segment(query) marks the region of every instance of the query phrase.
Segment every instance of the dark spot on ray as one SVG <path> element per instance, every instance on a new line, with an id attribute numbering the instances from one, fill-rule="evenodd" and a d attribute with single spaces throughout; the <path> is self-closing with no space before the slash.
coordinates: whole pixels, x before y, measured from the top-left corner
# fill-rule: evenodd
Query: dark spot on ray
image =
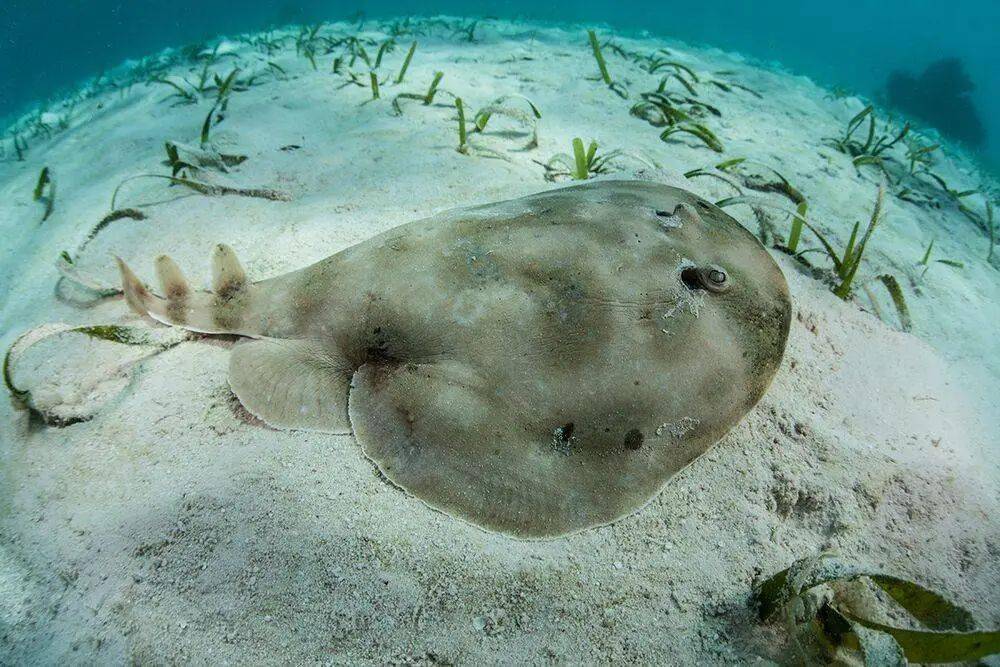
<path id="1" fill-rule="evenodd" d="M 644 441 L 644 437 L 641 431 L 637 429 L 633 429 L 626 433 L 623 443 L 623 445 L 627 450 L 634 451 L 640 449 Z"/>
<path id="2" fill-rule="evenodd" d="M 552 441 L 553 449 L 560 454 L 567 456 L 571 454 L 575 440 L 573 435 L 575 427 L 573 422 L 568 422 L 562 426 L 555 428 L 552 434 L 553 438 Z"/>

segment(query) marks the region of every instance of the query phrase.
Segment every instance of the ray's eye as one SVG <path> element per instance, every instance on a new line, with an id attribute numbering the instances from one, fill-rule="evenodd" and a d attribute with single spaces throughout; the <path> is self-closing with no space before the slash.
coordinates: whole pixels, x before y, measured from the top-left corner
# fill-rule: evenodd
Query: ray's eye
<path id="1" fill-rule="evenodd" d="M 713 265 L 705 267 L 689 267 L 682 272 L 681 277 L 686 286 L 691 289 L 703 289 L 715 293 L 724 293 L 732 287 L 732 279 L 725 270 Z"/>
<path id="2" fill-rule="evenodd" d="M 717 266 L 711 266 L 699 269 L 699 273 L 703 287 L 709 291 L 717 293 L 721 293 L 727 291 L 731 286 L 731 279 L 725 270 Z"/>

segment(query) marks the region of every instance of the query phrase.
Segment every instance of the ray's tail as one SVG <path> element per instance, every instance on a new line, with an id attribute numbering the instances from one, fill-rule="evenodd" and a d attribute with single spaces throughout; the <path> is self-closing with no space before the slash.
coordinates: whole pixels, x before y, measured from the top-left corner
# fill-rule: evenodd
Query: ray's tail
<path id="1" fill-rule="evenodd" d="M 140 315 L 150 317 L 160 322 L 204 333 L 233 333 L 248 336 L 262 336 L 259 318 L 255 316 L 257 292 L 249 281 L 232 248 L 224 243 L 215 247 L 212 257 L 212 291 L 193 291 L 178 265 L 169 256 L 161 255 L 155 260 L 155 271 L 158 279 L 161 295 L 154 294 L 136 275 L 121 258 L 116 257 L 121 275 L 126 302 L 133 311 Z"/>

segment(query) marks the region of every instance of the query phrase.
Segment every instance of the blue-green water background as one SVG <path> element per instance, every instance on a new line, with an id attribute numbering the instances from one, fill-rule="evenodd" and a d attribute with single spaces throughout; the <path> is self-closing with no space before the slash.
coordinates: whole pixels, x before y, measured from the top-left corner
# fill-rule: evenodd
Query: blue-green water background
<path id="1" fill-rule="evenodd" d="M 238 2 L 231 0 L 0 0 L 0 120 L 128 58 L 137 58 L 171 46 L 288 23 L 343 19 L 360 11 L 369 18 L 441 14 L 607 24 L 631 31 L 644 30 L 682 40 L 714 46 L 780 64 L 829 86 L 837 85 L 867 95 L 877 95 L 890 71 L 904 68 L 918 73 L 930 62 L 945 57 L 961 57 L 976 88 L 972 95 L 988 135 L 980 156 L 996 167 L 1000 162 L 1000 0 L 800 0 L 722 0 L 695 2 L 555 2 L 455 0 L 412 0 L 332 2 L 319 0 Z"/>

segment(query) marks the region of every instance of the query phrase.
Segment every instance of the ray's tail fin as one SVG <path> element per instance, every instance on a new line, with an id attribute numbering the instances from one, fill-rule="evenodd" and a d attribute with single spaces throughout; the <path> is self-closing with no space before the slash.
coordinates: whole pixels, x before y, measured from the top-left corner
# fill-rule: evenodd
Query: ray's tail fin
<path id="1" fill-rule="evenodd" d="M 148 316 L 160 322 L 204 333 L 232 333 L 249 336 L 258 336 L 262 334 L 254 306 L 256 299 L 254 285 L 250 283 L 232 248 L 224 243 L 215 247 L 212 257 L 212 291 L 193 291 L 178 265 L 169 256 L 161 255 L 156 259 L 155 268 L 161 295 L 154 294 L 136 275 L 121 258 L 116 257 L 121 275 L 126 302 L 133 311 L 143 316 Z"/>

